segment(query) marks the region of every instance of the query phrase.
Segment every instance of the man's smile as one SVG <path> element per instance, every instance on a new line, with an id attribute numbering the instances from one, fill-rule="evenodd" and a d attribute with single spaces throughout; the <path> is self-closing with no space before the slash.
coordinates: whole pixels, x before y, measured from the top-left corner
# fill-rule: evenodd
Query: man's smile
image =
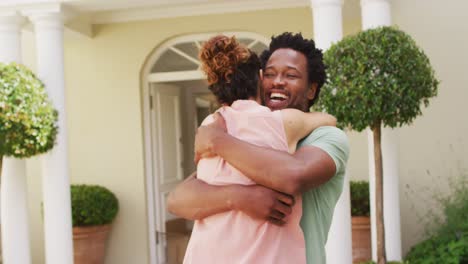
<path id="1" fill-rule="evenodd" d="M 289 100 L 290 96 L 283 90 L 279 90 L 281 91 L 271 91 L 266 94 L 265 99 L 266 106 L 273 110 L 278 110 L 286 108 L 289 104 Z"/>
<path id="2" fill-rule="evenodd" d="M 280 93 L 271 93 L 270 98 L 272 100 L 278 100 L 282 101 L 288 99 L 288 96 L 284 94 Z"/>

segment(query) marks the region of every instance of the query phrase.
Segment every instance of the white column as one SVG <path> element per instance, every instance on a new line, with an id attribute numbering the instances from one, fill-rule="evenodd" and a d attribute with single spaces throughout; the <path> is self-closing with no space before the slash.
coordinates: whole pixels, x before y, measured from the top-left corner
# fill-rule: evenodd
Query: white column
<path id="1" fill-rule="evenodd" d="M 73 263 L 73 254 L 71 208 L 68 154 L 67 133 L 65 103 L 64 58 L 63 36 L 64 28 L 63 15 L 59 12 L 37 12 L 29 15 L 35 29 L 37 56 L 37 70 L 39 78 L 44 82 L 50 98 L 54 106 L 59 111 L 59 119 L 58 123 L 59 131 L 55 147 L 43 157 L 42 170 L 43 179 L 44 221 L 44 227 L 46 260 L 47 264 L 68 264 Z"/>
<path id="2" fill-rule="evenodd" d="M 7 157 L 3 157 L 3 166 L 1 174 L 1 231 L 3 263 L 8 264 L 31 264 L 28 214 L 26 166 L 25 160 Z M 15 62 L 21 62 L 21 27 L 24 21 L 22 17 L 13 12 L 0 14 L 0 62 L 4 63 Z"/>
<path id="3" fill-rule="evenodd" d="M 344 181 L 343 191 L 335 208 L 334 214 L 328 237 L 326 248 L 327 264 L 339 264 L 352 263 L 352 249 L 351 226 L 350 192 L 349 187 L 349 178 L 347 172 Z M 314 37 L 315 42 L 318 48 L 325 50 L 329 48 L 334 43 L 342 39 L 343 34 L 342 25 L 342 10 L 343 0 L 311 0 L 313 15 Z"/>
<path id="4" fill-rule="evenodd" d="M 314 35 L 314 40 L 318 48 L 325 50 L 329 48 L 332 44 L 342 39 L 343 35 L 342 24 L 342 10 L 343 0 L 311 0 L 312 4 L 313 17 Z"/>
<path id="5" fill-rule="evenodd" d="M 349 175 L 347 171 L 346 173 L 343 186 L 343 191 L 337 203 L 335 208 L 332 222 L 328 236 L 326 247 L 326 252 L 327 264 L 339 264 L 352 263 L 352 240 L 351 211 L 350 192 L 349 179 Z"/>
<path id="6" fill-rule="evenodd" d="M 21 27 L 24 19 L 15 12 L 0 13 L 0 62 L 4 63 L 15 62 L 21 62 Z"/>
<path id="7" fill-rule="evenodd" d="M 382 136 L 381 140 L 383 164 L 384 219 L 385 229 L 386 257 L 388 261 L 402 261 L 400 217 L 399 190 L 398 139 L 398 134 L 397 130 L 386 128 L 382 128 Z M 361 0 L 362 28 L 364 30 L 381 26 L 387 26 L 391 25 L 391 19 L 390 0 Z M 372 256 L 375 261 L 377 258 L 377 244 L 376 223 L 375 200 L 375 172 L 373 142 L 372 130 L 368 129 L 369 169 L 369 178 L 371 205 L 371 212 Z"/>
<path id="8" fill-rule="evenodd" d="M 362 26 L 363 30 L 374 28 L 381 26 L 391 26 L 391 17 L 390 0 L 361 0 L 360 5 L 361 3 L 361 14 Z"/>

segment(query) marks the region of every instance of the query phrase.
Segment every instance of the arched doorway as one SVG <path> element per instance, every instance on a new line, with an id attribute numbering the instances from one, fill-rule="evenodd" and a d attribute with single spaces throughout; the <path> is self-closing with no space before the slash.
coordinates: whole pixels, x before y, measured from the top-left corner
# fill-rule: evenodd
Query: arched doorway
<path id="1" fill-rule="evenodd" d="M 193 162 L 193 142 L 196 129 L 203 119 L 216 108 L 215 101 L 207 88 L 204 75 L 199 69 L 198 51 L 202 43 L 217 33 L 180 36 L 166 41 L 152 52 L 142 68 L 141 77 L 145 159 L 145 169 L 148 212 L 150 256 L 150 263 L 154 264 L 171 263 L 178 263 L 183 256 L 191 224 L 172 215 L 166 210 L 166 199 L 169 192 L 195 170 Z M 267 47 L 268 39 L 256 33 L 244 32 L 222 32 L 227 36 L 235 35 L 239 42 L 243 43 L 258 54 Z"/>

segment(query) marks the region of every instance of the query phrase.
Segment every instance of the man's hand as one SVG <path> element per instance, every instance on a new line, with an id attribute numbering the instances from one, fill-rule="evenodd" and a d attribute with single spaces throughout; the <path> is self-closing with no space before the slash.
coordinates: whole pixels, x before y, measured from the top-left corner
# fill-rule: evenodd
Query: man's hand
<path id="1" fill-rule="evenodd" d="M 194 161 L 196 165 L 200 159 L 212 157 L 217 155 L 213 149 L 213 145 L 212 140 L 216 137 L 223 134 L 227 133 L 226 123 L 223 117 L 218 113 L 213 114 L 214 122 L 208 125 L 204 126 L 200 126 L 197 131 L 195 138 L 195 144 L 194 151 L 195 149 Z"/>
<path id="2" fill-rule="evenodd" d="M 268 221 L 276 225 L 283 225 L 285 222 L 285 217 L 291 214 L 293 206 L 295 202 L 293 197 L 289 195 L 272 190 L 260 185 L 251 185 L 247 186 L 242 186 L 240 192 L 236 194 L 241 196 L 236 197 L 237 203 L 235 203 L 235 208 L 254 218 Z"/>
<path id="3" fill-rule="evenodd" d="M 169 212 L 175 215 L 192 220 L 199 220 L 217 214 L 233 210 L 238 210 L 256 219 L 269 221 L 274 224 L 281 225 L 285 223 L 285 217 L 291 213 L 294 202 L 293 197 L 267 188 L 259 185 L 242 185 L 236 184 L 220 186 L 210 185 L 196 178 L 194 173 L 177 186 L 169 195 L 167 205 Z"/>

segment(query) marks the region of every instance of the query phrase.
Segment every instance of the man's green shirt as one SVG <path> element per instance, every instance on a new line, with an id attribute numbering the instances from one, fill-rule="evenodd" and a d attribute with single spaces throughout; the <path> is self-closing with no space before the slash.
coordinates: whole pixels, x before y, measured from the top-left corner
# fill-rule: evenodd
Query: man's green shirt
<path id="1" fill-rule="evenodd" d="M 308 264 L 326 264 L 325 248 L 335 206 L 342 192 L 346 165 L 349 155 L 349 144 L 346 134 L 341 130 L 335 127 L 328 127 L 321 127 L 315 130 L 298 144 L 298 148 L 310 146 L 318 147 L 327 153 L 334 160 L 336 167 L 335 175 L 327 182 L 318 187 L 305 192 L 302 197 L 303 214 L 301 220 L 301 227 L 305 236 L 307 261 Z"/>

